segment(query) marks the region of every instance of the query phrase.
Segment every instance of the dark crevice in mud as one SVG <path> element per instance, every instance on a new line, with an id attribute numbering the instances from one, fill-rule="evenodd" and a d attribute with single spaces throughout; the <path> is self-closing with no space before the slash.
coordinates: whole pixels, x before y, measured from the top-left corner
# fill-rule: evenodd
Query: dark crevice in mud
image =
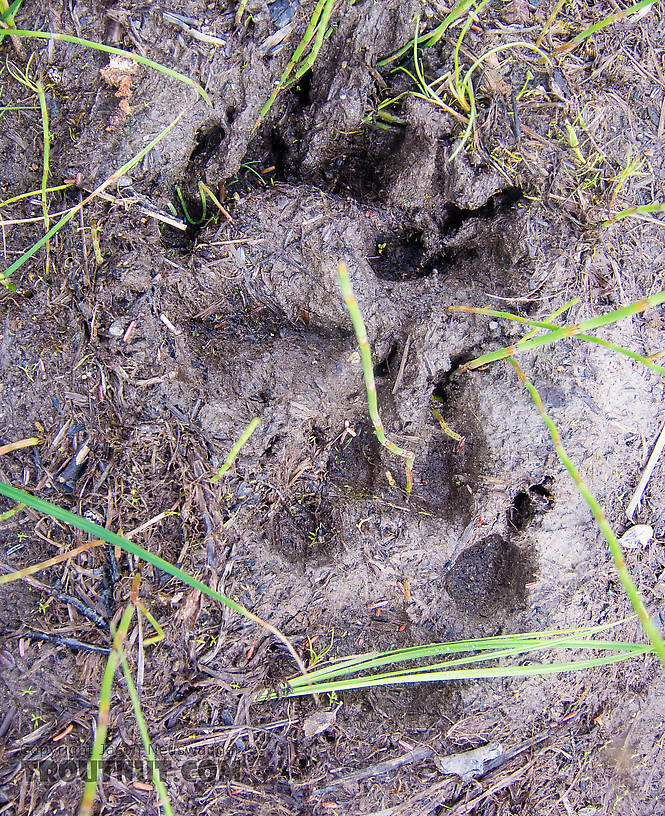
<path id="1" fill-rule="evenodd" d="M 206 165 L 218 150 L 225 136 L 225 130 L 219 122 L 213 121 L 201 126 L 195 135 L 195 145 L 191 152 L 187 165 L 179 182 L 174 186 L 172 204 L 177 214 L 187 225 L 187 229 L 183 231 L 165 224 L 160 226 L 161 240 L 164 245 L 173 248 L 189 248 L 205 225 L 206 220 L 215 214 L 209 210 L 213 205 L 212 201 L 203 202 L 199 188 L 199 182 L 204 181 Z"/>
<path id="2" fill-rule="evenodd" d="M 309 132 L 287 127 L 274 126 L 263 130 L 251 141 L 236 177 L 226 180 L 227 190 L 241 191 L 238 181 L 243 181 L 248 189 L 261 186 L 256 178 L 243 178 L 242 168 L 252 163 L 263 168 L 273 168 L 270 179 L 294 185 L 308 183 L 334 195 L 349 196 L 363 203 L 379 203 L 384 201 L 395 156 L 404 138 L 403 131 L 375 132 L 365 128 L 350 134 L 337 134 L 323 161 L 317 167 L 307 167 L 304 160 L 307 148 Z M 311 103 L 311 79 L 306 73 L 292 91 L 295 105 L 304 111 Z"/>
<path id="3" fill-rule="evenodd" d="M 539 520 L 553 506 L 552 481 L 551 477 L 546 477 L 543 481 L 517 493 L 507 513 L 508 530 L 519 532 L 524 530 L 535 521 Z"/>
<path id="4" fill-rule="evenodd" d="M 379 279 L 397 281 L 411 280 L 428 276 L 435 273 L 444 273 L 448 268 L 459 260 L 461 253 L 453 251 L 432 254 L 427 256 L 422 231 L 417 230 L 393 235 L 380 234 L 377 238 L 374 254 L 368 257 L 368 262 Z"/>
<path id="5" fill-rule="evenodd" d="M 399 363 L 397 359 L 399 348 L 397 341 L 393 341 L 387 355 L 374 366 L 374 376 L 377 378 L 389 377 L 396 372 L 396 367 Z"/>
<path id="6" fill-rule="evenodd" d="M 426 236 L 422 229 L 412 228 L 377 236 L 374 252 L 367 259 L 377 277 L 384 280 L 402 281 L 426 277 L 433 274 L 445 275 L 450 272 L 457 273 L 461 270 L 472 270 L 484 256 L 494 259 L 497 266 L 503 267 L 510 263 L 510 258 L 502 258 L 499 244 L 491 233 L 471 236 L 458 246 L 451 242 L 466 223 L 476 221 L 490 223 L 512 209 L 523 197 L 523 192 L 518 188 L 509 188 L 490 197 L 486 203 L 476 209 L 463 209 L 451 203 L 447 204 L 437 235 Z"/>
<path id="7" fill-rule="evenodd" d="M 377 236 L 374 254 L 368 257 L 369 264 L 378 278 L 386 280 L 401 280 L 423 276 L 421 265 L 425 251 L 422 232 L 419 230 L 414 232 L 391 235 L 382 234 Z"/>
<path id="8" fill-rule="evenodd" d="M 518 187 L 509 187 L 493 195 L 482 205 L 476 208 L 468 209 L 461 208 L 452 203 L 446 205 L 441 227 L 442 233 L 454 233 L 468 221 L 472 219 L 481 219 L 490 220 L 510 211 L 516 204 L 524 199 L 524 192 Z"/>
<path id="9" fill-rule="evenodd" d="M 184 231 L 166 224 L 159 226 L 161 244 L 165 247 L 171 249 L 179 249 L 188 250 L 192 247 L 194 242 L 200 231 L 200 229 L 190 225 Z M 183 216 L 182 210 L 178 210 L 178 218 Z M 194 212 L 194 203 L 192 200 L 192 209 Z"/>
<path id="10" fill-rule="evenodd" d="M 189 159 L 187 169 L 189 175 L 201 177 L 206 164 L 219 148 L 225 135 L 224 129 L 220 123 L 215 122 L 202 125 L 195 135 L 196 142 Z"/>
<path id="11" fill-rule="evenodd" d="M 312 101 L 311 90 L 312 92 L 312 70 L 309 68 L 292 88 L 292 92 L 295 97 L 299 109 L 303 110 L 311 105 Z"/>
<path id="12" fill-rule="evenodd" d="M 338 195 L 347 195 L 362 203 L 382 203 L 385 199 L 391 174 L 395 164 L 395 158 L 404 139 L 404 131 L 385 131 L 378 133 L 364 128 L 356 133 L 339 135 L 332 149 L 332 155 L 315 173 L 311 173 L 307 180 L 330 193 Z"/>
<path id="13" fill-rule="evenodd" d="M 501 608 L 510 609 L 526 605 L 527 585 L 536 576 L 532 552 L 520 548 L 495 533 L 465 548 L 445 575 L 444 585 L 447 592 L 461 610 L 484 617 L 494 614 Z"/>

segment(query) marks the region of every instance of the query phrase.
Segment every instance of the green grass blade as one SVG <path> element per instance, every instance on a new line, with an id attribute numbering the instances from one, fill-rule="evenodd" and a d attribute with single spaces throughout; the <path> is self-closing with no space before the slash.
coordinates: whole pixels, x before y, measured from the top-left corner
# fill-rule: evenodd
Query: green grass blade
<path id="1" fill-rule="evenodd" d="M 33 190 L 22 193 L 0 202 L 0 208 L 7 206 L 25 198 L 28 198 L 34 195 L 43 193 L 41 188 L 38 190 Z M 46 188 L 44 192 L 49 193 L 67 189 L 74 185 L 70 182 Z M 38 109 L 38 106 L 26 106 L 32 109 Z"/>
<path id="2" fill-rule="evenodd" d="M 308 677 L 309 681 L 316 683 L 352 673 L 358 673 L 385 666 L 428 657 L 467 652 L 488 652 L 489 654 L 473 655 L 413 669 L 401 670 L 405 674 L 421 671 L 429 671 L 435 668 L 496 659 L 507 656 L 534 651 L 561 647 L 576 648 L 613 649 L 623 651 L 640 651 L 645 645 L 615 641 L 590 640 L 577 634 L 556 637 L 543 632 L 541 636 L 526 637 L 519 635 L 510 635 L 473 641 L 462 641 L 445 644 L 429 644 L 425 646 L 408 649 L 390 651 L 373 655 L 357 655 L 334 664 L 310 671 Z M 607 629 L 618 624 L 612 624 L 601 627 L 595 627 L 587 631 L 591 633 Z M 294 688 L 302 685 L 299 677 L 289 680 L 289 685 Z"/>
<path id="3" fill-rule="evenodd" d="M 619 621 L 614 623 L 576 629 L 514 634 L 421 645 L 383 652 L 351 655 L 309 672 L 310 677 L 317 679 L 348 665 L 354 664 L 359 671 L 388 663 L 394 663 L 454 653 L 494 649 L 504 647 L 507 643 L 514 644 L 529 642 L 539 644 L 548 639 L 566 636 L 575 636 L 582 639 L 617 626 L 625 621 Z"/>
<path id="4" fill-rule="evenodd" d="M 618 21 L 629 17 L 650 6 L 655 4 L 658 0 L 643 0 L 625 9 L 621 9 L 589 27 L 573 38 L 570 42 L 555 49 L 553 54 L 560 54 L 570 50 L 589 37 L 606 27 Z"/>
<path id="5" fill-rule="evenodd" d="M 379 414 L 376 387 L 373 370 L 371 351 L 364 321 L 351 285 L 348 268 L 345 263 L 341 262 L 338 265 L 338 278 L 343 297 L 351 318 L 360 352 L 368 402 L 368 409 L 378 441 L 391 452 L 406 459 L 405 467 L 406 475 L 406 497 L 410 495 L 413 483 L 412 471 L 414 462 L 414 454 L 410 451 L 399 446 L 387 439 L 382 421 Z"/>
<path id="6" fill-rule="evenodd" d="M 655 203 L 651 204 L 643 205 L 628 208 L 621 211 L 612 216 L 611 218 L 602 223 L 601 227 L 606 228 L 616 222 L 624 218 L 642 214 L 648 214 L 661 212 L 665 212 L 665 203 Z"/>
<path id="7" fill-rule="evenodd" d="M 608 313 L 564 328 L 549 331 L 547 334 L 520 341 L 514 345 L 485 354 L 461 366 L 457 372 L 462 372 L 477 368 L 500 359 L 504 359 L 527 350 L 546 345 L 555 343 L 563 339 L 581 334 L 615 323 L 625 318 L 665 303 L 665 290 L 652 296 L 632 303 Z"/>
<path id="8" fill-rule="evenodd" d="M 303 56 L 305 51 L 315 34 L 325 7 L 328 2 L 332 5 L 333 0 L 318 0 L 317 4 L 303 36 L 299 44 L 295 50 L 281 76 L 279 81 L 267 100 L 262 107 L 257 121 L 254 126 L 256 128 L 266 116 L 270 110 L 280 92 L 285 88 L 292 72 L 299 64 Z"/>
<path id="9" fill-rule="evenodd" d="M 93 41 L 65 34 L 9 28 L 11 29 L 0 29 L 0 44 L 6 35 L 22 38 L 43 39 L 54 41 L 63 41 L 111 54 L 119 55 L 156 70 L 193 88 L 209 107 L 213 107 L 209 96 L 199 84 L 189 77 L 141 55 L 118 48 Z"/>
<path id="10" fill-rule="evenodd" d="M 212 477 L 211 482 L 215 482 L 219 480 L 225 472 L 229 470 L 238 454 L 242 448 L 249 439 L 261 422 L 258 417 L 254 417 L 250 422 L 239 438 L 232 447 L 225 461 L 218 471 L 216 475 Z"/>
<path id="11" fill-rule="evenodd" d="M 3 0 L 2 6 L 6 7 L 0 16 L 0 20 L 7 23 L 12 29 L 14 26 L 14 22 L 13 18 L 20 8 L 22 4 L 23 0 L 14 0 L 11 5 L 7 6 L 6 0 Z"/>
<path id="12" fill-rule="evenodd" d="M 651 620 L 641 596 L 626 566 L 624 555 L 613 529 L 609 523 L 602 508 L 591 493 L 564 449 L 556 426 L 547 413 L 539 394 L 534 385 L 528 381 L 516 361 L 509 358 L 520 380 L 530 394 L 543 420 L 549 431 L 558 456 L 578 488 L 579 492 L 589 507 L 602 533 L 606 540 L 622 585 L 634 609 L 647 636 L 651 642 L 663 666 L 665 667 L 665 643 L 655 623 Z"/>
<path id="13" fill-rule="evenodd" d="M 79 816 L 90 816 L 95 799 L 98 783 L 99 775 L 108 728 L 111 696 L 115 671 L 119 662 L 122 643 L 126 636 L 135 610 L 134 603 L 129 603 L 125 610 L 119 626 L 114 636 L 111 650 L 107 662 L 101 685 L 97 724 L 90 761 L 88 767 L 88 773 L 79 810 Z"/>
<path id="14" fill-rule="evenodd" d="M 446 309 L 448 313 L 459 311 L 496 317 L 505 319 L 531 326 L 551 330 L 560 330 L 565 328 L 549 321 L 538 321 L 525 318 L 519 315 L 483 307 L 453 306 Z M 573 339 L 594 343 L 628 357 L 644 365 L 665 378 L 665 368 L 658 365 L 648 358 L 633 351 L 596 336 L 585 334 L 574 334 Z M 523 340 L 529 339 L 531 335 L 527 335 Z"/>
<path id="15" fill-rule="evenodd" d="M 476 0 L 460 0 L 456 6 L 449 12 L 441 23 L 433 30 L 418 37 L 417 44 L 426 47 L 432 46 L 438 43 L 450 26 L 473 6 Z M 414 44 L 414 40 L 410 40 L 396 52 L 392 55 L 383 59 L 378 62 L 378 66 L 383 66 L 398 60 L 413 49 Z"/>
<path id="16" fill-rule="evenodd" d="M 315 683 L 309 688 L 285 688 L 280 692 L 280 696 L 302 696 L 316 692 L 317 694 L 397 684 L 410 684 L 426 682 L 448 682 L 458 680 L 470 680 L 517 677 L 540 676 L 585 669 L 616 663 L 644 654 L 652 653 L 650 647 L 644 645 L 641 649 L 608 656 L 560 663 L 517 666 L 485 667 L 481 669 L 457 669 L 450 671 L 425 672 L 404 676 L 399 673 L 384 676 L 376 680 L 371 677 Z"/>
<path id="17" fill-rule="evenodd" d="M 158 763 L 150 738 L 146 722 L 144 718 L 138 693 L 123 649 L 120 646 L 120 657 L 127 690 L 131 700 L 134 714 L 144 749 L 151 771 L 153 782 L 158 793 L 165 816 L 174 816 L 166 788 L 161 778 Z"/>
<path id="18" fill-rule="evenodd" d="M 44 222 L 44 228 L 48 233 L 49 227 L 49 219 L 47 193 L 50 164 L 50 154 L 51 136 L 49 128 L 49 117 L 44 88 L 42 83 L 39 79 L 35 84 L 37 96 L 39 102 L 42 121 L 43 147 L 43 160 L 41 197 Z M 47 261 L 47 275 L 48 273 L 48 259 Z M 48 254 L 48 242 L 46 245 Z"/>
<path id="19" fill-rule="evenodd" d="M 17 502 L 21 502 L 41 513 L 48 515 L 118 547 L 180 580 L 203 593 L 215 599 L 237 612 L 254 619 L 253 614 L 231 599 L 217 592 L 180 569 L 135 543 L 85 518 L 58 506 L 45 501 L 5 483 L 0 481 L 0 493 Z"/>
<path id="20" fill-rule="evenodd" d="M 376 681 L 387 679 L 393 680 L 414 676 L 422 678 L 428 675 L 433 675 L 440 671 L 449 672 L 474 663 L 484 663 L 510 657 L 516 657 L 520 655 L 531 655 L 535 652 L 556 648 L 567 648 L 611 650 L 635 654 L 643 654 L 645 650 L 650 651 L 644 644 L 627 644 L 600 641 L 596 642 L 560 640 L 536 644 L 527 642 L 521 647 L 516 647 L 511 649 L 491 650 L 479 655 L 472 655 L 451 660 L 437 662 L 424 666 L 370 674 L 356 679 L 369 679 Z M 320 677 L 309 678 L 315 689 L 321 682 L 330 682 L 350 674 L 358 674 L 359 670 L 352 666 L 346 666 L 343 670 Z M 304 687 L 303 683 L 293 680 L 288 683 L 289 688 L 293 690 Z M 484 667 L 477 667 L 477 671 L 483 671 Z M 366 666 L 362 671 L 368 671 Z"/>

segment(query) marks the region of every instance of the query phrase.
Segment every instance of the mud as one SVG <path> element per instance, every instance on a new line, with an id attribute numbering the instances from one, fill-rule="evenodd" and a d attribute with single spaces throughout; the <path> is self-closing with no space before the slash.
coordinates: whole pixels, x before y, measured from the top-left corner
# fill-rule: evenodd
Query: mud
<path id="1" fill-rule="evenodd" d="M 617 196 L 627 206 L 662 196 L 664 172 L 660 127 L 662 10 L 599 32 L 590 46 L 547 69 L 523 58 L 487 66 L 475 89 L 481 107 L 473 145 L 449 161 L 462 129 L 455 117 L 408 93 L 395 109 L 403 123 L 388 131 L 375 127 L 378 102 L 412 89 L 407 76 L 377 64 L 412 36 L 416 3 L 359 2 L 341 7 L 315 65 L 256 128 L 259 111 L 297 41 L 269 57 L 263 44 L 276 29 L 274 4 L 250 3 L 250 23 L 237 29 L 234 7 L 191 1 L 173 9 L 227 42 L 216 48 L 169 24 L 157 4 L 116 10 L 122 43 L 201 81 L 214 102 L 209 109 L 184 86 L 140 66 L 128 115 L 98 73 L 107 55 L 59 42 L 51 49 L 26 41 L 49 88 L 52 183 L 80 174 L 90 190 L 141 148 L 184 107 L 186 116 L 112 191 L 116 202 L 96 202 L 53 241 L 48 272 L 42 252 L 25 264 L 1 298 L 0 445 L 39 433 L 40 445 L 0 456 L 0 478 L 125 533 L 152 521 L 134 539 L 278 625 L 309 661 L 329 646 L 331 656 L 517 631 L 568 629 L 621 619 L 630 612 L 604 543 L 553 450 L 549 434 L 511 368 L 501 363 L 453 377 L 459 364 L 519 339 L 528 328 L 508 321 L 445 311 L 454 304 L 486 306 L 544 319 L 573 297 L 581 298 L 564 317 L 577 321 L 662 289 L 662 221 L 628 219 L 601 230 L 628 149 L 646 163 Z M 250 695 L 294 671 L 281 644 L 197 594 L 146 567 L 141 596 L 165 629 L 165 642 L 146 650 L 141 670 L 144 711 L 156 750 L 172 760 L 212 761 L 215 779 L 173 776 L 167 784 L 178 812 L 320 814 L 479 813 L 660 813 L 663 682 L 652 659 L 544 678 L 460 682 L 343 693 L 334 726 L 307 738 L 301 723 L 317 706 L 308 699 L 249 706 Z M 126 604 L 135 564 L 104 547 L 0 591 L 0 656 L 4 697 L 0 705 L 0 805 L 10 813 L 75 812 L 82 785 L 32 774 L 29 762 L 88 756 L 101 678 L 108 638 L 82 607 L 108 625 Z M 623 511 L 662 423 L 663 386 L 655 374 L 607 351 L 566 342 L 534 351 L 521 360 L 555 420 L 568 451 L 620 533 L 629 525 Z M 433 759 L 317 796 L 331 780 L 426 744 L 442 755 L 493 741 L 523 751 L 482 780 L 466 783 L 440 775 Z M 414 490 L 407 502 L 403 462 L 379 445 L 369 421 L 357 343 L 336 281 L 337 262 L 347 261 L 372 348 L 380 411 L 389 437 L 415 451 Z M 0 180 L 2 199 L 40 188 L 41 158 L 39 111 L 4 112 Z M 83 542 L 83 535 L 27 510 L 1 523 L 2 568 L 15 570 Z M 657 533 L 645 550 L 628 552 L 628 565 L 655 616 L 664 612 L 662 463 L 656 470 L 638 517 Z M 550 9 L 514 3 L 493 11 L 467 35 L 465 60 L 511 38 L 536 40 Z M 24 29 L 45 27 L 101 41 L 108 33 L 108 5 L 26 4 L 18 18 Z M 664 346 L 663 310 L 653 310 L 605 330 L 608 339 L 647 354 Z M 137 205 L 201 219 L 200 180 L 217 194 L 232 218 L 179 231 L 135 210 Z M 140 745 L 124 688 L 120 682 L 112 704 L 108 757 L 126 760 Z M 120 773 L 104 782 L 104 813 L 155 808 L 156 799 Z M 3 228 L 7 264 L 41 235 L 41 223 Z M 219 485 L 208 481 L 253 416 L 262 422 Z M 602 144 L 604 159 L 577 166 L 564 125 L 582 115 L 581 148 L 589 160 Z M 455 38 L 446 38 L 422 57 L 430 77 L 452 62 Z M 3 100 L 24 99 L 24 89 L 2 74 Z M 12 219 L 41 214 L 28 198 L 10 208 Z M 54 212 L 78 201 L 78 190 L 52 196 Z M 614 631 L 626 640 L 641 637 L 631 620 Z M 532 94 L 513 101 L 530 69 Z M 90 236 L 97 226 L 102 263 L 96 261 Z M 132 630 L 130 660 L 135 667 L 139 631 Z M 81 466 L 74 459 L 84 443 L 91 451 Z M 307 3 L 293 18 L 300 24 L 312 10 Z M 461 441 L 444 432 L 432 407 Z M 53 741 L 71 723 L 71 738 Z M 2 55 L 16 59 L 6 38 Z"/>

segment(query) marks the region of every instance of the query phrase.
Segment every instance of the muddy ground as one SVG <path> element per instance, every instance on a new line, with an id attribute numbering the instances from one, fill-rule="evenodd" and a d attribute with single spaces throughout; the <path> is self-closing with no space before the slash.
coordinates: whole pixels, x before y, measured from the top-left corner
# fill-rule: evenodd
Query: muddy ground
<path id="1" fill-rule="evenodd" d="M 23 56 L 48 87 L 52 185 L 79 176 L 80 187 L 51 195 L 52 213 L 70 206 L 144 146 L 182 109 L 183 119 L 141 163 L 107 191 L 117 200 L 94 202 L 43 250 L 23 266 L 0 296 L 0 445 L 38 434 L 41 444 L 0 457 L 0 477 L 125 534 L 145 524 L 134 540 L 230 595 L 286 632 L 305 658 L 331 644 L 334 655 L 472 636 L 582 626 L 622 619 L 630 610 L 605 545 L 524 389 L 504 362 L 449 380 L 456 365 L 520 337 L 523 327 L 488 317 L 445 313 L 451 304 L 487 305 L 542 319 L 576 296 L 569 318 L 577 321 L 664 289 L 663 223 L 657 214 L 601 227 L 611 211 L 661 200 L 665 183 L 665 43 L 662 8 L 613 24 L 571 52 L 543 64 L 532 51 L 505 52 L 473 76 L 480 110 L 474 140 L 450 162 L 463 126 L 455 117 L 407 92 L 391 110 L 405 122 L 387 130 L 375 126 L 378 103 L 414 89 L 407 75 L 377 65 L 411 37 L 418 12 L 431 28 L 447 11 L 440 3 L 339 2 L 316 65 L 255 128 L 260 109 L 291 55 L 314 4 L 296 10 L 295 31 L 275 55 L 263 44 L 288 18 L 289 6 L 253 2 L 239 27 L 232 4 L 193 2 L 171 4 L 190 30 L 171 23 L 158 4 L 24 3 L 18 27 L 68 33 L 130 49 L 201 81 L 213 101 L 209 108 L 186 86 L 140 65 L 124 102 L 101 74 L 109 55 L 65 43 L 22 42 Z M 307 698 L 248 705 L 253 692 L 294 672 L 282 645 L 204 597 L 143 565 L 141 596 L 165 630 L 165 642 L 142 649 L 143 630 L 132 629 L 128 650 L 156 751 L 170 764 L 166 784 L 179 814 L 664 814 L 665 685 L 653 658 L 543 679 L 479 681 L 344 693 L 334 724 L 322 734 L 306 737 L 302 724 L 317 706 Z M 111 549 L 98 549 L 0 590 L 0 814 L 74 814 L 83 787 L 75 766 L 89 755 L 110 622 L 127 601 L 135 562 Z M 630 525 L 624 511 L 662 424 L 663 385 L 657 375 L 603 349 L 567 342 L 523 355 L 522 363 L 551 410 L 567 449 L 620 533 Z M 119 678 L 113 699 L 107 756 L 120 765 L 103 779 L 100 814 L 157 813 L 158 801 L 142 769 L 119 766 L 142 755 L 128 696 Z M 405 501 L 403 465 L 378 445 L 368 418 L 357 347 L 335 277 L 337 261 L 346 259 L 372 343 L 382 416 L 390 435 L 416 452 L 413 497 Z M 0 186 L 3 201 L 41 186 L 42 146 L 40 111 L 11 109 L 0 120 Z M 513 2 L 486 7 L 463 41 L 464 66 L 497 44 L 537 39 L 554 4 Z M 83 534 L 26 510 L 1 525 L 3 571 L 39 562 L 86 540 Z M 663 464 L 658 465 L 636 518 L 655 527 L 655 539 L 626 555 L 652 615 L 665 614 Z M 195 214 L 200 179 L 221 196 L 230 217 L 184 233 L 137 208 L 182 213 L 175 187 Z M 5 267 L 42 235 L 38 195 L 1 208 L 2 219 L 36 219 L 2 228 Z M 655 309 L 605 330 L 605 337 L 645 354 L 665 347 L 664 314 Z M 503 745 L 504 759 L 477 780 L 444 775 L 436 758 L 495 741 Z M 616 9 L 605 2 L 565 6 L 541 43 L 547 52 Z M 335 786 L 335 780 L 427 745 L 435 752 L 416 763 Z M 220 484 L 207 481 L 253 416 L 262 422 Z M 429 79 L 451 65 L 458 27 L 422 57 Z M 5 70 L 0 74 L 2 106 L 34 105 L 34 97 Z M 466 439 L 463 447 L 444 433 L 431 411 L 433 397 L 447 424 Z M 1 57 L 25 68 L 8 38 Z M 70 463 L 86 442 L 90 451 L 83 470 Z M 637 157 L 643 162 L 620 186 L 621 170 Z M 639 627 L 628 621 L 616 634 L 639 639 Z M 224 45 L 198 40 L 190 29 L 224 39 Z M 573 124 L 580 146 L 571 146 L 565 120 Z"/>

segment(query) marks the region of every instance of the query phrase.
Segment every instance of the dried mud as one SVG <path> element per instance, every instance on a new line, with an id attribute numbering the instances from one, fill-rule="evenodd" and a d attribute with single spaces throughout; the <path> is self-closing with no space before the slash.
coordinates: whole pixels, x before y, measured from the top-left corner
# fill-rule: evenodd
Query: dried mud
<path id="1" fill-rule="evenodd" d="M 151 521 L 134 540 L 233 597 L 284 631 L 306 658 L 330 648 L 337 655 L 450 639 L 545 629 L 567 629 L 619 619 L 630 612 L 606 547 L 552 448 L 550 436 L 512 370 L 501 363 L 451 379 L 457 365 L 524 334 L 516 323 L 445 311 L 452 304 L 489 305 L 541 319 L 577 295 L 570 319 L 576 321 L 663 288 L 662 222 L 627 220 L 602 231 L 613 179 L 630 151 L 645 158 L 644 177 L 622 191 L 630 204 L 663 194 L 662 105 L 663 10 L 600 32 L 590 46 L 532 77 L 539 93 L 518 102 L 519 140 L 510 93 L 523 87 L 527 66 L 518 59 L 485 76 L 477 91 L 482 103 L 474 146 L 449 161 L 461 124 L 425 100 L 406 95 L 398 111 L 406 125 L 387 132 L 362 121 L 382 98 L 408 90 L 407 77 L 377 68 L 377 62 L 411 37 L 418 3 L 360 2 L 341 6 L 315 66 L 256 129 L 258 113 L 295 43 L 269 58 L 260 45 L 276 30 L 269 5 L 250 2 L 251 26 L 235 28 L 233 6 L 190 1 L 176 10 L 228 42 L 215 48 L 170 25 L 156 4 L 115 8 L 123 43 L 204 82 L 214 106 L 195 103 L 185 87 L 140 67 L 129 116 L 99 76 L 106 55 L 62 43 L 50 50 L 24 42 L 49 85 L 53 182 L 82 174 L 86 189 L 100 182 L 186 107 L 178 125 L 112 192 L 163 210 L 180 207 L 176 184 L 193 218 L 200 212 L 199 180 L 221 194 L 233 220 L 182 233 L 128 207 L 97 202 L 53 241 L 48 273 L 39 254 L 16 274 L 17 293 L 3 292 L 0 317 L 0 444 L 40 434 L 41 445 L 1 456 L 0 477 L 125 534 Z M 165 642 L 148 648 L 141 666 L 143 708 L 156 751 L 175 765 L 166 781 L 176 812 L 319 814 L 663 814 L 663 682 L 652 659 L 542 679 L 492 680 L 346 692 L 332 728 L 306 737 L 302 722 L 317 706 L 307 699 L 250 705 L 251 694 L 293 672 L 292 661 L 279 642 L 151 568 L 143 567 L 141 595 L 165 631 Z M 104 547 L 0 591 L 0 813 L 76 813 L 82 780 L 43 770 L 88 757 L 110 622 L 126 604 L 135 564 Z M 623 511 L 662 422 L 663 385 L 656 375 L 606 351 L 566 342 L 525 355 L 524 363 L 562 433 L 568 451 L 620 532 L 629 525 Z M 336 264 L 347 261 L 372 346 L 381 414 L 388 434 L 415 451 L 414 494 L 405 501 L 403 464 L 379 445 L 369 422 L 357 344 L 337 284 Z M 426 744 L 441 756 L 496 740 L 518 754 L 475 783 L 440 775 L 434 759 L 322 793 L 337 778 Z M 83 542 L 83 535 L 27 510 L 0 525 L 1 567 L 16 569 Z M 2 199 L 39 187 L 42 169 L 38 111 L 3 116 Z M 646 549 L 628 552 L 628 564 L 654 615 L 662 613 L 665 534 L 661 463 L 639 514 L 656 532 Z M 108 5 L 24 4 L 20 25 L 101 39 L 108 34 Z M 510 2 L 469 31 L 468 49 L 479 54 L 510 37 L 537 38 L 550 9 Z M 102 813 L 157 812 L 157 799 L 124 769 L 104 779 Z M 124 684 L 117 680 L 107 757 L 120 762 L 141 755 Z M 606 337 L 646 354 L 664 345 L 663 312 L 655 310 L 610 328 Z M 585 115 L 584 150 L 606 149 L 599 180 L 576 167 L 563 123 Z M 262 422 L 220 485 L 207 481 L 253 415 Z M 7 263 L 40 236 L 40 223 L 4 230 Z M 431 73 L 451 60 L 453 39 L 423 57 Z M 15 82 L 2 74 L 3 100 L 22 98 Z M 431 409 L 433 404 L 465 444 L 446 436 Z M 99 227 L 102 264 L 96 262 L 90 239 L 92 222 Z M 84 444 L 91 449 L 85 468 L 72 469 L 72 459 Z M 32 217 L 39 210 L 24 201 L 11 217 Z M 616 631 L 627 639 L 640 637 L 631 620 Z M 134 629 L 127 652 L 136 667 L 138 632 Z M 78 200 L 65 193 L 58 210 Z"/>

